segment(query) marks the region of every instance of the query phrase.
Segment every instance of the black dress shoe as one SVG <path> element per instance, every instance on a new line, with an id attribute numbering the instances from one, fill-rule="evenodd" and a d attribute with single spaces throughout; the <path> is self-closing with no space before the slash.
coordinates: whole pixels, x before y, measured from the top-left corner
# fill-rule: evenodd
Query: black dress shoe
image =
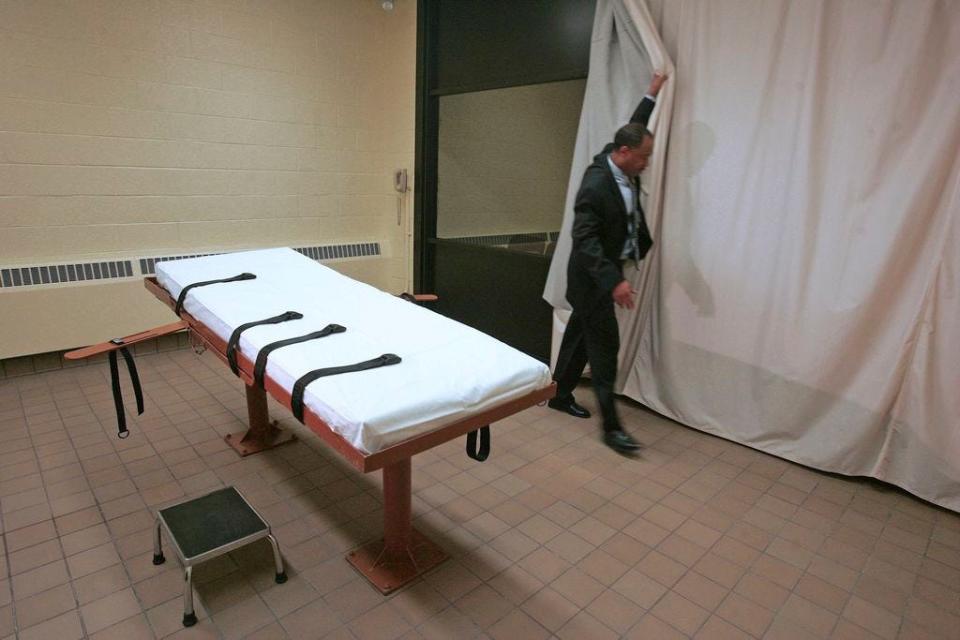
<path id="1" fill-rule="evenodd" d="M 590 418 L 591 414 L 587 409 L 576 403 L 572 397 L 568 399 L 551 398 L 547 403 L 550 408 L 563 412 L 578 418 Z"/>
<path id="2" fill-rule="evenodd" d="M 603 438 L 605 444 L 619 453 L 633 453 L 643 448 L 643 445 L 628 434 L 622 430 L 614 430 L 610 431 L 605 431 Z"/>

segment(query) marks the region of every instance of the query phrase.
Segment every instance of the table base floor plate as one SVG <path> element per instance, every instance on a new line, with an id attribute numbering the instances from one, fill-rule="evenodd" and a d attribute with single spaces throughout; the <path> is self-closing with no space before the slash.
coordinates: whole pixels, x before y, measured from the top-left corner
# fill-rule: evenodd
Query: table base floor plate
<path id="1" fill-rule="evenodd" d="M 246 432 L 239 432 L 226 435 L 224 439 L 242 458 L 263 451 L 294 441 L 296 439 L 294 434 L 277 428 L 272 425 L 270 431 L 265 440 L 251 435 L 249 430 Z"/>
<path id="2" fill-rule="evenodd" d="M 389 554 L 385 552 L 383 539 L 376 541 L 359 548 L 347 555 L 347 561 L 377 589 L 384 595 L 388 594 L 400 588 L 412 580 L 440 564 L 449 557 L 442 549 L 414 528 L 411 533 L 411 545 L 402 552 Z"/>

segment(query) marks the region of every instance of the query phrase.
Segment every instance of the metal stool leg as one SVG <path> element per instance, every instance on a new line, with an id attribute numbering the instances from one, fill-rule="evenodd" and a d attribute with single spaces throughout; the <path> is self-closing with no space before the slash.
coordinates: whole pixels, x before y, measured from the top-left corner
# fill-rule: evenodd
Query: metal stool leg
<path id="1" fill-rule="evenodd" d="M 166 561 L 162 551 L 161 542 L 161 521 L 159 516 L 156 521 L 154 544 L 154 549 L 153 564 L 158 565 L 162 564 Z"/>
<path id="2" fill-rule="evenodd" d="M 266 536 L 269 541 L 270 541 L 273 551 L 276 573 L 275 579 L 276 583 L 281 584 L 285 583 L 287 580 L 287 576 L 284 569 L 283 563 L 278 544 L 275 538 L 271 533 Z"/>
<path id="3" fill-rule="evenodd" d="M 192 566 L 186 566 L 185 571 L 184 602 L 184 607 L 183 626 L 188 627 L 195 625 L 198 621 L 194 611 L 193 603 L 192 580 Z"/>

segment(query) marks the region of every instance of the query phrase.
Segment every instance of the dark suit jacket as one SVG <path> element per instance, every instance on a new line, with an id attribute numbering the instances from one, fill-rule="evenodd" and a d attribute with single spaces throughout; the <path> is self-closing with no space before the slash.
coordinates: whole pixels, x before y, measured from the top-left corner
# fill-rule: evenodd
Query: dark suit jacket
<path id="1" fill-rule="evenodd" d="M 566 296 L 574 309 L 588 310 L 602 303 L 611 302 L 613 288 L 623 280 L 621 255 L 627 239 L 628 219 L 622 195 L 610 169 L 607 158 L 615 146 L 609 142 L 586 170 L 574 204 L 575 214 L 572 231 L 573 243 L 567 271 L 568 279 Z M 637 230 L 639 251 L 638 260 L 646 255 L 653 243 L 638 199 L 637 204 L 640 222 Z M 646 125 L 656 103 L 645 97 L 632 116 L 631 121 Z"/>

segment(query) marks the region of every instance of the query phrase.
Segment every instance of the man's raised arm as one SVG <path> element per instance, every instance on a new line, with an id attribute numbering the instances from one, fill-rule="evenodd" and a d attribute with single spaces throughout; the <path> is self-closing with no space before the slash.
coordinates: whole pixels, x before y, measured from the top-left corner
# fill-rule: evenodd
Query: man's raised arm
<path id="1" fill-rule="evenodd" d="M 652 79 L 649 87 L 647 93 L 642 100 L 631 117 L 630 122 L 642 124 L 645 128 L 656 103 L 656 98 L 667 78 L 666 76 L 660 73 L 655 73 Z"/>

